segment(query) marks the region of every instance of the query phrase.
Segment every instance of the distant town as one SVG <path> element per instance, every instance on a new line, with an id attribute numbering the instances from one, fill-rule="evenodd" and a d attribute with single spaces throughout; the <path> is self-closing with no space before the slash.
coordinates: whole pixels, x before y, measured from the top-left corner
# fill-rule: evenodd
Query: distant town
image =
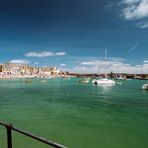
<path id="1" fill-rule="evenodd" d="M 1 64 L 0 67 L 0 78 L 33 78 L 34 77 L 38 78 L 54 76 L 58 76 L 63 74 L 65 74 L 61 72 L 58 68 L 54 67 L 35 67 L 27 65 L 20 64 L 8 63 L 4 63 L 6 64 Z"/>
<path id="2" fill-rule="evenodd" d="M 60 70 L 56 67 L 36 67 L 28 65 L 12 63 L 5 63 L 0 65 L 0 78 L 40 78 L 57 77 L 93 77 L 91 78 L 98 77 L 102 77 L 106 76 L 112 78 L 121 78 L 122 76 L 122 79 L 130 78 L 139 79 L 148 79 L 148 74 L 135 74 L 119 73 L 115 73 L 111 72 L 107 74 L 97 74 L 99 73 L 93 74 L 84 74 L 62 71 Z"/>

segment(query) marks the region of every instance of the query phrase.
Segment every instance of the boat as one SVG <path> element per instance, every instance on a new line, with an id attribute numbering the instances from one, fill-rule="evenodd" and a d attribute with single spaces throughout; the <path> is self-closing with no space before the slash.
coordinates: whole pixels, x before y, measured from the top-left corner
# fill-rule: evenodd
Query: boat
<path id="1" fill-rule="evenodd" d="M 115 81 L 107 78 L 103 78 L 96 80 L 97 79 L 92 80 L 93 85 L 94 84 L 101 85 L 115 85 L 117 83 Z"/>
<path id="2" fill-rule="evenodd" d="M 45 78 L 47 79 L 51 79 L 53 77 L 49 76 L 47 77 Z"/>
<path id="3" fill-rule="evenodd" d="M 148 90 L 148 84 L 143 84 L 142 87 L 143 90 Z"/>
<path id="4" fill-rule="evenodd" d="M 89 79 L 87 78 L 83 79 L 81 79 L 80 78 L 79 83 L 89 83 Z"/>
<path id="5" fill-rule="evenodd" d="M 26 78 L 25 83 L 32 83 L 32 79 L 27 79 Z"/>
<path id="6" fill-rule="evenodd" d="M 92 83 L 98 85 L 112 85 L 116 84 L 116 81 L 112 80 L 108 78 L 107 77 L 105 74 L 105 78 L 95 79 L 92 80 Z M 105 48 L 105 62 L 106 60 L 107 54 L 107 50 Z M 100 65 L 100 67 L 101 67 L 101 66 Z M 100 70 L 99 69 L 99 71 L 100 71 Z"/>
<path id="7" fill-rule="evenodd" d="M 46 83 L 48 81 L 44 80 L 39 81 L 42 83 Z"/>
<path id="8" fill-rule="evenodd" d="M 126 80 L 126 76 L 124 76 L 120 75 L 119 77 L 114 77 L 118 80 Z"/>
<path id="9" fill-rule="evenodd" d="M 70 80 L 70 77 L 61 77 L 66 80 Z"/>

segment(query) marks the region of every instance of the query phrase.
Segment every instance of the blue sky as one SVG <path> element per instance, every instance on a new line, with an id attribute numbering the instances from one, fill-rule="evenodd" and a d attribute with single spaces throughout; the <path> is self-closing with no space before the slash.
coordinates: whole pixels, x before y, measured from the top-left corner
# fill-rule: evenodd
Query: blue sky
<path id="1" fill-rule="evenodd" d="M 98 72 L 100 65 L 103 65 L 101 71 L 104 72 L 108 72 L 112 71 L 115 72 L 148 73 L 148 0 L 12 0 L 6 0 L 1 2 L 0 9 L 0 63 L 10 62 L 15 63 L 23 63 L 35 66 L 56 66 L 62 69 L 75 72 L 82 72 L 91 73 Z M 107 60 L 104 62 L 104 50 L 107 49 Z"/>

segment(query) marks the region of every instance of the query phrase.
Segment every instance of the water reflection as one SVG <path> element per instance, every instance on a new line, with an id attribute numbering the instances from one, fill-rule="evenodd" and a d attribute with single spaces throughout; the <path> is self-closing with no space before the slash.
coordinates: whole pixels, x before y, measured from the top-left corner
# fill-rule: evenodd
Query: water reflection
<path id="1" fill-rule="evenodd" d="M 101 88 L 107 90 L 105 89 L 109 89 L 109 90 L 114 86 L 116 85 L 114 84 L 109 84 L 101 85 L 93 84 L 93 86 Z"/>

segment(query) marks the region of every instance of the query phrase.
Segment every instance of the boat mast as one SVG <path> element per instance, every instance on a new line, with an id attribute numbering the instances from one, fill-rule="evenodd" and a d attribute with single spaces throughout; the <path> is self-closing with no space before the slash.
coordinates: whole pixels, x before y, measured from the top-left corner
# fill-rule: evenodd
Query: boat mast
<path id="1" fill-rule="evenodd" d="M 107 60 L 107 49 L 105 49 L 105 63 Z M 105 75 L 105 79 L 107 77 L 106 73 Z M 106 65 L 105 66 L 106 68 Z"/>
<path id="2" fill-rule="evenodd" d="M 107 59 L 107 49 L 105 49 L 105 62 Z"/>

